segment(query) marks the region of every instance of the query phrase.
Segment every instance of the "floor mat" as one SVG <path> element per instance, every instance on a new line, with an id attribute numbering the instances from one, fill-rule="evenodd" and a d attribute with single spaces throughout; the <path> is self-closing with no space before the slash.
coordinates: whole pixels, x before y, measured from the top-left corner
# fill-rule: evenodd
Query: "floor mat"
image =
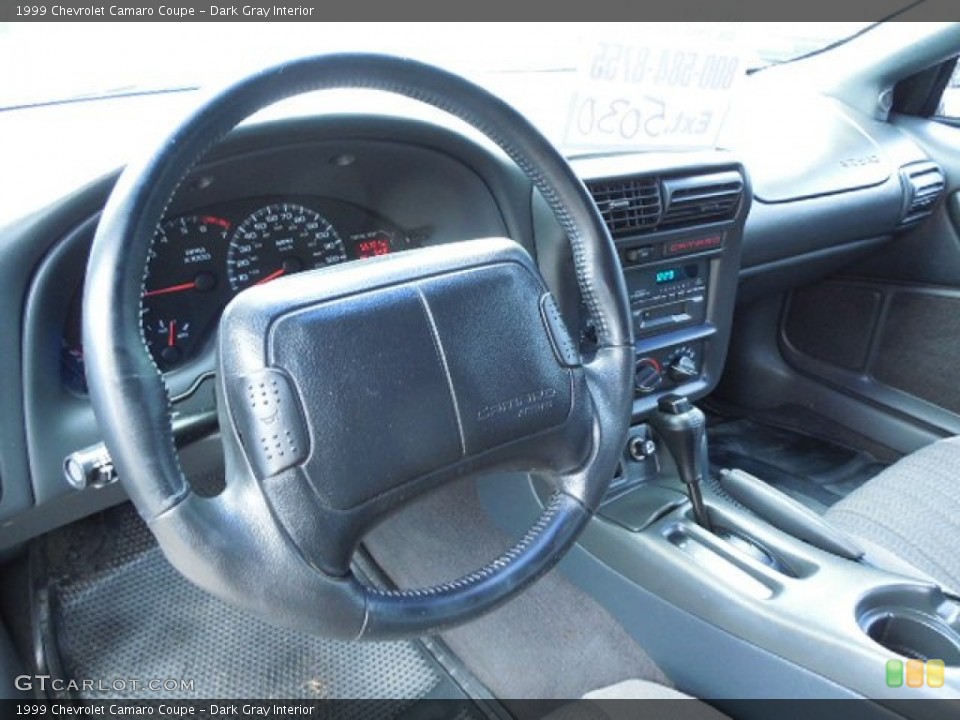
<path id="1" fill-rule="evenodd" d="M 574 699 L 596 688 L 612 685 L 629 678 L 647 679 L 665 685 L 670 681 L 624 628 L 592 598 L 555 569 L 507 604 L 487 615 L 444 634 L 444 639 L 470 669 L 498 698 L 523 699 Z M 387 520 L 365 539 L 366 547 L 385 573 L 400 587 L 415 588 L 453 580 L 493 559 L 513 544 L 513 539 L 496 529 L 483 508 L 474 481 L 468 480 L 436 490 Z M 524 717 L 531 708 L 503 702 L 515 716 Z M 518 474 L 517 482 L 527 482 Z"/>
<path id="2" fill-rule="evenodd" d="M 761 479 L 814 510 L 821 513 L 887 467 L 868 452 L 850 448 L 822 437 L 816 437 L 797 430 L 779 427 L 747 417 L 731 420 L 711 415 L 708 425 L 709 458 L 712 470 L 716 472 L 724 468 L 739 468 Z"/>
<path id="3" fill-rule="evenodd" d="M 468 710 L 457 717 L 484 717 L 420 642 L 351 643 L 328 640 L 274 627 L 224 604 L 186 581 L 166 562 L 149 532 L 128 504 L 45 537 L 41 550 L 47 571 L 40 583 L 48 589 L 48 645 L 58 651 L 52 662 L 66 678 L 134 678 L 142 680 L 192 679 L 192 687 L 148 692 L 149 699 L 181 698 L 254 699 L 302 699 L 353 698 L 401 700 L 362 708 L 362 716 L 394 717 L 407 714 L 419 699 L 460 699 Z M 121 692 L 80 692 L 81 696 L 104 699 L 137 697 L 127 687 Z"/>

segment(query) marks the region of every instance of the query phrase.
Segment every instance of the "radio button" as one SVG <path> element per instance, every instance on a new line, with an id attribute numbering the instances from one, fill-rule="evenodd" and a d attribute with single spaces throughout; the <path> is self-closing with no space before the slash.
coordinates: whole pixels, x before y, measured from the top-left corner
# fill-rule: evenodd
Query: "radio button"
<path id="1" fill-rule="evenodd" d="M 625 256 L 626 261 L 630 264 L 636 264 L 653 259 L 654 255 L 654 248 L 650 246 L 644 246 L 646 247 L 633 248 L 626 251 Z"/>

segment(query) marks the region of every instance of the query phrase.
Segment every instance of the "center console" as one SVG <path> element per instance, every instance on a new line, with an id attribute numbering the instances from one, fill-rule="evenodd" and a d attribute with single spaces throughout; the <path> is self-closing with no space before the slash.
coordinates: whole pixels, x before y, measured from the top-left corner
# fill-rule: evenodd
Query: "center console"
<path id="1" fill-rule="evenodd" d="M 852 718 L 941 718 L 956 713 L 939 701 L 960 700 L 960 598 L 921 577 L 898 574 L 877 566 L 852 544 L 842 541 L 836 549 L 815 534 L 808 539 L 761 506 L 747 508 L 709 482 L 703 482 L 702 508 L 695 500 L 681 454 L 675 459 L 660 437 L 638 426 L 639 441 L 627 444 L 614 490 L 561 566 L 563 573 L 609 610 L 682 691 L 709 700 L 736 719 L 780 717 L 785 707 L 738 701 L 756 699 L 871 700 L 867 702 L 817 705 L 817 716 Z M 543 510 L 550 488 L 507 476 L 478 484 L 483 503 L 505 530 L 516 534 Z M 814 706 L 798 706 L 803 712 L 789 717 L 806 717 Z"/>
<path id="2" fill-rule="evenodd" d="M 616 243 L 630 300 L 634 326 L 636 357 L 634 417 L 641 418 L 655 407 L 659 397 L 678 390 L 695 399 L 707 394 L 719 381 L 728 344 L 739 269 L 743 228 L 751 197 L 748 179 L 742 166 L 725 152 L 670 154 L 650 154 L 586 159 L 573 162 L 576 170 L 583 177 Z"/>
<path id="3" fill-rule="evenodd" d="M 724 703 L 724 699 L 871 699 L 867 702 L 842 704 L 843 718 L 943 717 L 944 705 L 901 701 L 960 699 L 960 598 L 920 576 L 903 575 L 878 567 L 856 542 L 770 485 L 735 468 L 710 477 L 703 415 L 693 404 L 719 380 L 730 334 L 743 226 L 751 192 L 744 169 L 721 153 L 689 156 L 680 167 L 672 154 L 669 167 L 659 167 L 657 157 L 582 160 L 577 164 L 617 244 L 633 314 L 636 358 L 633 428 L 611 488 L 596 518 L 561 565 L 565 574 L 606 607 L 682 690 L 713 701 L 736 718 L 769 717 L 770 705 Z M 519 533 L 543 509 L 549 490 L 533 478 L 525 483 L 509 477 L 478 484 L 484 504 L 505 530 Z"/>

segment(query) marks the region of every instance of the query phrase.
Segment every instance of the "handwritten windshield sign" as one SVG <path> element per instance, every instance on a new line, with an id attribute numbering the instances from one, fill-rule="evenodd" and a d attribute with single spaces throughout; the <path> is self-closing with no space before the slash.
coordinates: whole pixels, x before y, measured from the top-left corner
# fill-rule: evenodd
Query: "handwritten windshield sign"
<path id="1" fill-rule="evenodd" d="M 745 74 L 746 58 L 736 43 L 736 27 L 718 31 L 696 28 L 691 25 L 683 30 L 658 36 L 655 28 L 634 40 L 629 38 L 601 39 L 585 42 L 578 70 L 579 80 L 567 120 L 566 143 L 571 146 L 654 148 L 711 147 L 715 145 L 732 97 Z"/>

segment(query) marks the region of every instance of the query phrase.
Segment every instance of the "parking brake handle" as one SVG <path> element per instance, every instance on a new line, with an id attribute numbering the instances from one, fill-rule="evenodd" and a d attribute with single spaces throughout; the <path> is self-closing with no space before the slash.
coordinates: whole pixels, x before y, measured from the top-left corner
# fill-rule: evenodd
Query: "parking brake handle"
<path id="1" fill-rule="evenodd" d="M 731 496 L 775 527 L 813 546 L 847 559 L 857 560 L 864 556 L 864 551 L 846 534 L 830 525 L 824 518 L 761 480 L 739 469 L 720 471 L 720 486 Z"/>

